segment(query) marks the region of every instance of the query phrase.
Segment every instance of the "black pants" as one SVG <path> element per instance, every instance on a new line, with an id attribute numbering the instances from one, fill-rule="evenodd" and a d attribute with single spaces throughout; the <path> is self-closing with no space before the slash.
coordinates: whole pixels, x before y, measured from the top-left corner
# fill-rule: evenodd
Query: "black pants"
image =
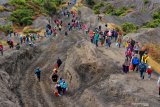
<path id="1" fill-rule="evenodd" d="M 136 71 L 138 71 L 138 65 L 134 64 L 133 65 L 133 71 L 134 71 L 136 67 Z"/>
<path id="2" fill-rule="evenodd" d="M 38 81 L 40 82 L 40 76 L 37 76 Z"/>

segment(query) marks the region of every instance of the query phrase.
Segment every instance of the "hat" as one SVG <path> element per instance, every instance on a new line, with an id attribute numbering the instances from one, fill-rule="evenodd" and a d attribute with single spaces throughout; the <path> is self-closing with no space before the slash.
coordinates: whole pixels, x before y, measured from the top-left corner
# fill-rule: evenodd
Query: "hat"
<path id="1" fill-rule="evenodd" d="M 151 66 L 148 66 L 148 68 L 151 68 Z"/>
<path id="2" fill-rule="evenodd" d="M 35 68 L 38 69 L 40 69 L 40 67 Z"/>

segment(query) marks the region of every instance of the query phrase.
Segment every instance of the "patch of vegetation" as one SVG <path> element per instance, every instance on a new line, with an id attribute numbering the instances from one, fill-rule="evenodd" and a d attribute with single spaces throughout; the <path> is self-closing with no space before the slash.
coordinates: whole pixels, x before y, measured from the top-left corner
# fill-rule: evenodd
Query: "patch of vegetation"
<path id="1" fill-rule="evenodd" d="M 0 12 L 7 11 L 8 11 L 10 10 L 4 7 L 5 6 L 0 5 Z"/>
<path id="2" fill-rule="evenodd" d="M 15 9 L 11 15 L 10 20 L 14 22 L 16 24 L 20 26 L 24 26 L 31 25 L 33 20 L 34 16 L 37 16 L 41 14 L 47 14 L 51 16 L 55 14 L 56 14 L 57 11 L 59 6 L 60 6 L 61 2 L 61 0 L 10 0 L 9 4 L 15 7 Z"/>
<path id="3" fill-rule="evenodd" d="M 96 5 L 94 4 L 96 3 L 92 0 L 86 0 L 86 3 L 90 6 Z"/>
<path id="4" fill-rule="evenodd" d="M 154 20 L 147 23 L 142 27 L 147 28 L 153 28 L 160 27 L 160 11 L 153 13 L 152 17 L 153 17 Z"/>
<path id="5" fill-rule="evenodd" d="M 114 8 L 114 6 L 112 4 L 109 3 L 105 5 L 105 8 L 103 12 L 104 14 L 106 14 L 106 15 L 109 14 L 109 15 L 114 15 L 114 16 L 125 16 L 128 13 L 133 11 L 130 11 L 131 9 L 128 8 L 123 6 L 123 7 L 120 7 L 119 9 Z M 132 10 L 133 10 L 133 9 Z"/>
<path id="6" fill-rule="evenodd" d="M 144 4 L 148 4 L 149 2 L 149 0 L 143 0 Z"/>
<path id="7" fill-rule="evenodd" d="M 118 8 L 120 9 L 115 9 L 112 13 L 112 15 L 118 16 L 122 16 L 123 15 L 124 16 L 128 9 L 127 8 L 123 6 L 124 7 Z"/>
<path id="8" fill-rule="evenodd" d="M 136 32 L 138 28 L 135 24 L 127 22 L 123 24 L 122 23 L 122 27 L 121 25 L 123 31 L 126 33 L 131 33 Z"/>
<path id="9" fill-rule="evenodd" d="M 113 5 L 109 3 L 108 4 L 107 3 L 103 12 L 105 14 L 112 14 L 112 13 L 115 9 Z"/>
<path id="10" fill-rule="evenodd" d="M 13 31 L 13 29 L 11 25 L 9 24 L 5 24 L 7 25 L 0 25 L 0 31 L 1 31 L 7 34 L 9 30 L 10 31 Z"/>
<path id="11" fill-rule="evenodd" d="M 99 2 L 101 3 L 96 3 L 98 4 L 94 5 L 93 9 L 95 14 L 100 14 L 100 9 L 105 6 L 103 2 Z"/>
<path id="12" fill-rule="evenodd" d="M 33 20 L 32 17 L 36 14 L 32 11 L 34 10 L 28 9 L 17 9 L 14 11 L 13 12 L 11 15 L 10 20 L 15 23 L 21 26 L 31 25 Z"/>
<path id="13" fill-rule="evenodd" d="M 39 29 L 27 29 L 23 30 L 23 33 L 27 34 L 30 33 L 35 33 L 39 32 Z"/>

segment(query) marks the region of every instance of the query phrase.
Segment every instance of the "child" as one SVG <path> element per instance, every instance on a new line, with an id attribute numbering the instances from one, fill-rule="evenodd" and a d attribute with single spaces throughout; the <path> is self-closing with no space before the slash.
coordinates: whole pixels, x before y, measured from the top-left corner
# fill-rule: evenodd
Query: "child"
<path id="1" fill-rule="evenodd" d="M 151 68 L 151 66 L 148 66 L 147 70 L 146 71 L 148 74 L 148 79 L 150 80 L 151 79 L 151 75 L 153 71 Z"/>

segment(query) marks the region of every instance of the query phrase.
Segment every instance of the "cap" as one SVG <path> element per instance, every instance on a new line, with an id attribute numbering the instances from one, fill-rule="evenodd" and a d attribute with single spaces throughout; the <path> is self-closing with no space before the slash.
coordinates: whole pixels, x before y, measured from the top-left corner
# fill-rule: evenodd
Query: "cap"
<path id="1" fill-rule="evenodd" d="M 151 66 L 148 66 L 148 68 L 151 68 Z"/>

